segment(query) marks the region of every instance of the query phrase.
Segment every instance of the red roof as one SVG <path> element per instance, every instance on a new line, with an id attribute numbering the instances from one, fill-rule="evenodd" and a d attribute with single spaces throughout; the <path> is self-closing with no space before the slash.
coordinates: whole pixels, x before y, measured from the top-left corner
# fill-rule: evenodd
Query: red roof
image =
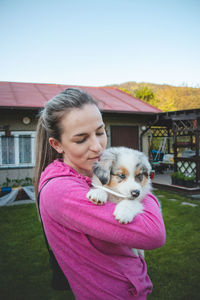
<path id="1" fill-rule="evenodd" d="M 10 82 L 0 82 L 0 107 L 17 108 L 40 108 L 44 107 L 44 103 L 62 91 L 70 87 L 77 87 L 82 89 L 88 93 L 92 96 L 99 102 L 99 106 L 102 111 L 109 112 L 124 112 L 147 113 L 157 113 L 162 111 L 148 104 L 143 101 L 128 94 L 118 89 L 110 87 L 92 87 L 78 86 L 55 84 L 26 83 Z"/>

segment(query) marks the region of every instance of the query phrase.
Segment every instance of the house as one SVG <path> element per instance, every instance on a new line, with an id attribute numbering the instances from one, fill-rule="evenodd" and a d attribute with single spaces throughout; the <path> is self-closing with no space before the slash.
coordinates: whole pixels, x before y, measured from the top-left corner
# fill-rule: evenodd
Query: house
<path id="1" fill-rule="evenodd" d="M 94 97 L 98 101 L 100 110 L 101 110 L 106 127 L 106 131 L 108 136 L 108 146 L 119 146 L 121 145 L 139 149 L 143 148 L 143 151 L 147 152 L 147 141 L 141 139 L 142 135 L 142 130 L 155 120 L 157 114 L 162 111 L 148 104 L 143 101 L 112 87 L 91 87 L 54 84 L 25 83 L 9 82 L 0 82 L 0 185 L 5 182 L 6 178 L 13 179 L 32 177 L 32 173 L 34 165 L 35 156 L 34 149 L 34 140 L 38 113 L 44 106 L 46 101 L 62 91 L 70 87 L 77 87 L 82 89 Z"/>

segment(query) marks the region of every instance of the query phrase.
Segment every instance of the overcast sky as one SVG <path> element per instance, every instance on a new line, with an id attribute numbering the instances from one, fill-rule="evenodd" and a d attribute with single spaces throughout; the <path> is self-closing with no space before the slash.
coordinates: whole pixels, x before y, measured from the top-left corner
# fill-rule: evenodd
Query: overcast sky
<path id="1" fill-rule="evenodd" d="M 43 83 L 55 83 L 92 86 L 99 86 L 130 81 L 178 85 L 184 85 L 200 87 L 200 0 L 75 0 L 0 0 L 0 81 L 34 82 Z"/>

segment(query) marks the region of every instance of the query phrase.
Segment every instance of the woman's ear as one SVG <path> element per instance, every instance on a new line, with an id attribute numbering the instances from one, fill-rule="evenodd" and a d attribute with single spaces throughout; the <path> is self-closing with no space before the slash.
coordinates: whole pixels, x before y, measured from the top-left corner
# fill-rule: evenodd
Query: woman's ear
<path id="1" fill-rule="evenodd" d="M 54 138 L 52 137 L 49 138 L 49 143 L 53 149 L 54 148 L 58 153 L 62 154 L 63 152 L 63 150 L 60 142 Z"/>

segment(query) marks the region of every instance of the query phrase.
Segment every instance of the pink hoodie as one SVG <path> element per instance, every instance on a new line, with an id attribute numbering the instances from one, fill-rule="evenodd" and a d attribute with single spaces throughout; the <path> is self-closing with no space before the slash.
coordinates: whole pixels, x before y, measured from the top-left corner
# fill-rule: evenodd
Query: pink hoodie
<path id="1" fill-rule="evenodd" d="M 56 160 L 44 170 L 41 176 L 39 190 L 49 178 L 56 177 L 48 182 L 41 193 L 40 200 L 40 209 L 47 238 L 60 266 L 67 277 L 76 299 L 77 300 L 129 300 L 133 299 L 144 300 L 152 290 L 152 284 L 147 274 L 147 267 L 143 257 L 136 257 L 131 250 L 131 248 L 149 249 L 149 250 L 163 246 L 165 239 L 165 229 L 158 202 L 154 196 L 150 194 L 143 200 L 144 208 L 144 212 L 134 218 L 133 222 L 126 225 L 118 223 L 112 215 L 116 204 L 108 202 L 104 205 L 98 206 L 90 202 L 85 196 L 90 189 L 91 179 L 78 173 L 60 160 Z"/>

